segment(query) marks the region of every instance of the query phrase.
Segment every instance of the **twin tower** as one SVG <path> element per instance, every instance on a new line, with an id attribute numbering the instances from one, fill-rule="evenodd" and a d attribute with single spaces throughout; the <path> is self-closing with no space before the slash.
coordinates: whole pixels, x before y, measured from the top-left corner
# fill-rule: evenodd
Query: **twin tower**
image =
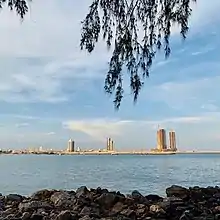
<path id="1" fill-rule="evenodd" d="M 177 151 L 176 142 L 176 138 L 175 131 L 170 131 L 169 134 L 169 147 L 167 147 L 166 137 L 166 133 L 165 129 L 159 129 L 157 132 L 157 150 L 161 152 L 166 151 L 173 151 L 173 152 Z"/>

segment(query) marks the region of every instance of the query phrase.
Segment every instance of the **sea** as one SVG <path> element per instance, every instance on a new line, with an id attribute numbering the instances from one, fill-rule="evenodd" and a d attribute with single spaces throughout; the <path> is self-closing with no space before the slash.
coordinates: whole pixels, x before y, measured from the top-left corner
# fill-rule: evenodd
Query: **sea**
<path id="1" fill-rule="evenodd" d="M 11 193 L 18 193 L 26 196 L 30 195 L 36 191 L 42 189 L 52 189 L 75 190 L 81 186 L 86 186 L 89 188 L 95 188 L 99 187 L 106 188 L 113 191 L 119 191 L 125 194 L 130 194 L 133 190 L 137 190 L 144 195 L 151 194 L 157 194 L 165 197 L 165 189 L 174 184 L 187 187 L 194 186 L 213 186 L 220 185 L 220 154 L 179 154 L 175 155 L 89 155 L 0 155 L 0 192 L 4 195 Z"/>

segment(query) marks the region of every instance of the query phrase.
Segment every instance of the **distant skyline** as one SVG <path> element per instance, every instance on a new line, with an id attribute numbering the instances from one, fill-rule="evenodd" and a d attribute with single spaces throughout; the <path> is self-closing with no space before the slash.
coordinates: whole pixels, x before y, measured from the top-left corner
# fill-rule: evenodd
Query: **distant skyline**
<path id="1" fill-rule="evenodd" d="M 112 101 L 113 97 L 108 97 L 104 92 L 104 79 L 110 55 L 101 41 L 95 52 L 89 56 L 84 52 L 80 52 L 79 46 L 80 32 L 80 22 L 86 14 L 91 1 L 87 0 L 76 1 L 40 0 L 34 0 L 30 5 L 30 13 L 22 23 L 14 13 L 5 8 L 0 13 L 1 42 L 0 51 L 0 148 L 25 148 L 31 146 L 41 146 L 65 149 L 69 138 L 74 139 L 79 148 L 98 148 L 105 145 L 107 137 L 111 137 L 115 142 L 115 146 L 121 149 L 136 149 L 151 148 L 156 146 L 156 131 L 159 125 L 167 130 L 175 129 L 177 137 L 177 147 L 181 150 L 197 149 L 202 150 L 220 150 L 220 99 L 219 95 L 220 75 L 220 29 L 219 25 L 220 19 L 219 14 L 220 0 L 212 0 L 212 4 L 204 0 L 199 0 L 193 7 L 193 14 L 190 24 L 190 29 L 187 40 L 183 43 L 176 26 L 171 39 L 172 53 L 168 60 L 164 59 L 163 53 L 159 54 L 154 62 L 149 79 L 147 79 L 139 97 L 137 104 L 133 105 L 132 98 L 129 94 L 129 76 L 125 82 L 126 95 L 119 111 L 115 112 Z"/>

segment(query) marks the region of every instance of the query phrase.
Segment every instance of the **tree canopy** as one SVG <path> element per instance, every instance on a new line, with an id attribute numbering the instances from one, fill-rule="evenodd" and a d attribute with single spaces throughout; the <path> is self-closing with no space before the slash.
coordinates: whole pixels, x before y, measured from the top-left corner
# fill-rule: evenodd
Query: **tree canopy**
<path id="1" fill-rule="evenodd" d="M 149 76 L 149 72 L 156 54 L 159 50 L 163 50 L 166 58 L 168 57 L 171 51 L 169 44 L 169 40 L 172 29 L 172 25 L 178 25 L 180 28 L 180 33 L 184 40 L 189 28 L 188 24 L 192 9 L 189 4 L 197 0 L 94 0 L 89 7 L 89 11 L 82 23 L 81 37 L 80 44 L 81 50 L 85 50 L 92 53 L 101 36 L 105 41 L 108 48 L 112 48 L 112 56 L 109 62 L 109 67 L 106 75 L 104 88 L 106 93 L 111 94 L 115 93 L 114 105 L 117 110 L 120 106 L 124 94 L 123 85 L 126 70 L 130 81 L 130 86 L 135 102 L 143 85 L 145 78 Z M 6 3 L 10 9 L 16 11 L 19 16 L 23 19 L 28 9 L 27 0 L 0 0 L 0 8 Z"/>

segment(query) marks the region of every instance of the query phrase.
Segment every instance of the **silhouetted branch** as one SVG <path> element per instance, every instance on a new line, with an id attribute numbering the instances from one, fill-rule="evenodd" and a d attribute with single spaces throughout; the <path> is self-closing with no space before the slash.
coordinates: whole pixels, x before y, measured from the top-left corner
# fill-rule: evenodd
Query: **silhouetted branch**
<path id="1" fill-rule="evenodd" d="M 107 93 L 112 94 L 115 90 L 115 98 L 114 103 L 117 110 L 120 106 L 120 104 L 123 97 L 123 67 L 127 67 L 127 71 L 130 76 L 130 85 L 135 102 L 144 83 L 144 78 L 149 76 L 149 70 L 153 62 L 154 57 L 158 50 L 163 49 L 166 58 L 168 57 L 171 51 L 169 44 L 169 40 L 172 25 L 177 24 L 180 28 L 180 33 L 185 40 L 188 29 L 188 23 L 191 13 L 190 0 L 94 0 L 90 7 L 90 11 L 82 23 L 81 44 L 81 49 L 85 49 L 90 53 L 93 51 L 101 33 L 102 34 L 108 48 L 111 47 L 114 41 L 113 53 L 109 63 L 109 69 L 105 81 L 105 86 L 104 88 Z"/>

